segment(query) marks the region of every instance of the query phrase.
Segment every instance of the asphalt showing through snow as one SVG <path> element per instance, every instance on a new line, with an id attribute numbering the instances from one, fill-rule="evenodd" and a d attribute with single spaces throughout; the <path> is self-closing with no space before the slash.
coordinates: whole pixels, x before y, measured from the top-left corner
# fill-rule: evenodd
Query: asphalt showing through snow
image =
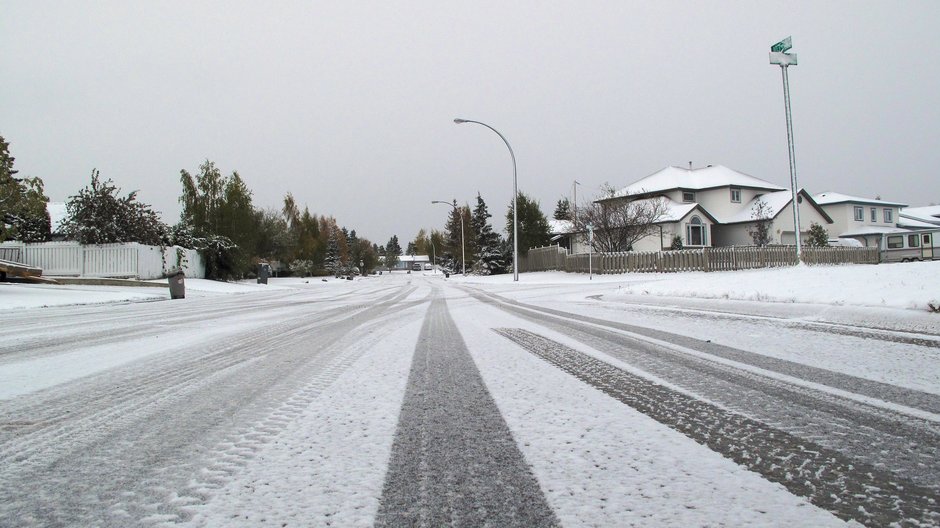
<path id="1" fill-rule="evenodd" d="M 528 331 L 520 329 L 504 328 L 496 331 L 544 360 L 628 405 L 774 482 L 847 520 L 855 520 L 869 526 L 910 526 L 935 525 L 940 522 L 935 493 L 898 476 L 854 460 L 840 453 L 759 422 L 626 372 L 600 360 Z"/>
<path id="2" fill-rule="evenodd" d="M 527 527 L 560 525 L 486 387 L 442 298 L 437 297 L 429 307 L 415 353 L 377 519 L 376 526 L 523 526 Z"/>

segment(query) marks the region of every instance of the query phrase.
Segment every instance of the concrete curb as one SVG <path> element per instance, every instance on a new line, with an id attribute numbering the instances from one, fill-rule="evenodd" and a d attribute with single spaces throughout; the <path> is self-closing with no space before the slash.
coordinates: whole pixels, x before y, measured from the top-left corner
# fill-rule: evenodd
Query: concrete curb
<path id="1" fill-rule="evenodd" d="M 55 280 L 58 284 L 65 285 L 85 285 L 108 286 L 145 287 L 151 287 L 168 288 L 168 282 L 153 282 L 130 279 L 101 278 L 85 277 L 43 277 Z"/>

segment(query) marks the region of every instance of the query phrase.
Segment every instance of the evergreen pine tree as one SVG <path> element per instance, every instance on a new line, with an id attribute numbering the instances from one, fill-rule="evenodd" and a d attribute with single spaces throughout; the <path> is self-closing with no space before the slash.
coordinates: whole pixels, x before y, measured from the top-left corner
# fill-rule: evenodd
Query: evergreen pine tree
<path id="1" fill-rule="evenodd" d="M 570 203 L 567 198 L 563 198 L 558 200 L 553 216 L 554 220 L 570 220 L 572 219 Z"/>
<path id="2" fill-rule="evenodd" d="M 812 222 L 809 231 L 809 235 L 806 241 L 806 245 L 813 247 L 826 247 L 829 245 L 828 240 L 829 238 L 827 230 L 821 225 L 815 222 Z"/>
<path id="3" fill-rule="evenodd" d="M 334 229 L 330 231 L 328 240 L 326 257 L 324 267 L 326 271 L 338 277 L 341 272 L 340 267 L 341 267 L 337 237 L 337 230 Z"/>
<path id="4" fill-rule="evenodd" d="M 399 261 L 399 257 L 401 256 L 401 247 L 400 247 L 397 235 L 393 235 L 389 240 L 385 248 L 385 264 L 389 271 L 395 268 Z"/>
<path id="5" fill-rule="evenodd" d="M 499 234 L 493 231 L 489 221 L 490 216 L 486 203 L 478 192 L 476 207 L 473 212 L 470 231 L 475 239 L 476 253 L 477 258 L 473 268 L 475 272 L 486 275 L 502 273 L 505 269 L 505 263 Z"/>
<path id="6" fill-rule="evenodd" d="M 670 245 L 670 250 L 682 250 L 684 246 L 680 235 L 674 235 Z"/>
<path id="7" fill-rule="evenodd" d="M 26 242 L 39 242 L 47 240 L 50 234 L 50 220 L 46 205 L 49 199 L 44 195 L 43 183 L 40 178 L 15 178 L 18 171 L 14 169 L 14 159 L 9 152 L 9 144 L 0 135 L 0 241 L 14 239 Z"/>
<path id="8" fill-rule="evenodd" d="M 347 242 L 349 249 L 351 267 L 358 269 L 360 273 L 363 272 L 364 265 L 363 252 L 363 248 L 360 242 L 355 229 L 354 229 L 349 232 Z"/>
<path id="9" fill-rule="evenodd" d="M 520 191 L 517 198 L 519 206 L 518 219 L 519 242 L 518 247 L 519 255 L 525 255 L 529 249 L 548 245 L 551 237 L 548 221 L 540 209 L 539 203 Z M 506 218 L 507 218 L 508 245 L 513 246 L 513 204 L 510 203 Z"/>
<path id="10" fill-rule="evenodd" d="M 474 261 L 475 249 L 474 239 L 470 230 L 471 214 L 469 207 L 465 205 L 458 207 L 455 199 L 448 215 L 444 233 L 445 238 L 443 247 L 437 247 L 437 256 L 442 265 L 457 272 L 461 272 L 465 261 L 467 269 L 471 269 Z"/>

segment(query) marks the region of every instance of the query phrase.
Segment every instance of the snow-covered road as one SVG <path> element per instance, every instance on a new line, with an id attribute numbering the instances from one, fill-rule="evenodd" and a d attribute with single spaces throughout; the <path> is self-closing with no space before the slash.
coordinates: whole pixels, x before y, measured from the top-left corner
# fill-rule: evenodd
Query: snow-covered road
<path id="1" fill-rule="evenodd" d="M 940 323 L 902 310 L 703 299 L 651 298 L 599 284 L 510 284 L 418 274 L 395 274 L 349 281 L 284 282 L 280 289 L 166 301 L 2 311 L 0 338 L 0 526 L 269 526 L 467 525 L 668 526 L 685 525 L 837 526 L 847 521 L 870 525 L 940 525 Z"/>

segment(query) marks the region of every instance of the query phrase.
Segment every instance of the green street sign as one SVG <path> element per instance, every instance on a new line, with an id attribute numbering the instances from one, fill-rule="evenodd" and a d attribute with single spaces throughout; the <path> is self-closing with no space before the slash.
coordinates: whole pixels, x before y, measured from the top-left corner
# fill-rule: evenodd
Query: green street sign
<path id="1" fill-rule="evenodd" d="M 792 48 L 792 37 L 788 37 L 777 43 L 772 46 L 771 49 L 772 52 L 784 52 Z"/>

